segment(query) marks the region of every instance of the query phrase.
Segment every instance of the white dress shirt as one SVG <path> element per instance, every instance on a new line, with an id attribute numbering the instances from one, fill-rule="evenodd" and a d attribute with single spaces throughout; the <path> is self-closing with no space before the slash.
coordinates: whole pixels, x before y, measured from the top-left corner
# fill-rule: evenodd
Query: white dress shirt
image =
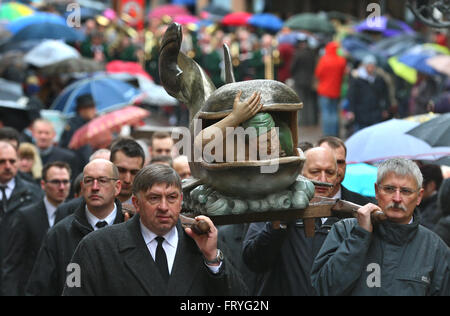
<path id="1" fill-rule="evenodd" d="M 56 211 L 57 207 L 52 204 L 48 201 L 47 196 L 45 196 L 44 199 L 44 203 L 46 208 L 48 221 L 49 223 L 49 227 L 52 227 L 54 224 L 56 216 Z"/>
<path id="2" fill-rule="evenodd" d="M 89 223 L 92 227 L 93 227 L 94 231 L 99 229 L 100 228 L 96 227 L 96 224 L 101 221 L 106 221 L 108 225 L 108 226 L 113 225 L 114 221 L 116 217 L 117 211 L 117 207 L 115 203 L 114 204 L 114 208 L 112 212 L 105 218 L 103 219 L 99 219 L 88 210 L 87 205 L 85 210 L 86 212 L 86 216 Z"/>
<path id="3" fill-rule="evenodd" d="M 166 254 L 169 272 L 169 276 L 172 270 L 178 243 L 178 231 L 175 225 L 167 234 L 163 235 L 164 239 L 162 246 Z M 142 236 L 153 259 L 155 261 L 155 256 L 157 244 L 156 238 L 158 236 L 147 228 L 140 219 L 140 224 Z M 212 273 L 217 274 L 222 266 L 222 261 L 219 266 L 206 265 Z"/>
<path id="4" fill-rule="evenodd" d="M 8 200 L 9 200 L 15 187 L 15 177 L 13 177 L 10 181 L 5 184 L 2 185 L 5 186 L 5 191 L 7 199 Z M 3 197 L 2 195 L 0 201 L 4 198 Z M 0 193 L 1 194 L 2 194 L 1 190 Z"/>

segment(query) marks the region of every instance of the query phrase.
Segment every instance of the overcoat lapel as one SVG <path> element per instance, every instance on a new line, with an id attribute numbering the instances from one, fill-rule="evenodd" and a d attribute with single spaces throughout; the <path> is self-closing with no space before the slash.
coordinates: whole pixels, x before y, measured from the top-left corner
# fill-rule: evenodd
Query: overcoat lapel
<path id="1" fill-rule="evenodd" d="M 36 216 L 36 221 L 37 221 L 36 225 L 39 227 L 42 227 L 46 229 L 47 230 L 50 228 L 48 218 L 46 207 L 44 202 L 43 200 L 39 203 L 38 208 L 38 216 Z"/>

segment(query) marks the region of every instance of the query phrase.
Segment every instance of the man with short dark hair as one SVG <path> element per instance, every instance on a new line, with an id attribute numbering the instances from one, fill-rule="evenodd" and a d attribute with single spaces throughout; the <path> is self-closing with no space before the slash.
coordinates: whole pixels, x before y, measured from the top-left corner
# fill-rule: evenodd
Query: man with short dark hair
<path id="1" fill-rule="evenodd" d="M 112 143 L 111 149 L 110 160 L 117 167 L 119 174 L 119 178 L 121 182 L 121 189 L 118 198 L 122 203 L 130 203 L 131 205 L 132 187 L 133 181 L 136 175 L 143 166 L 146 158 L 141 146 L 133 139 L 129 138 L 120 138 Z"/>
<path id="2" fill-rule="evenodd" d="M 83 171 L 84 176 L 81 185 L 82 194 L 84 201 L 77 207 L 73 213 L 65 218 L 50 229 L 44 239 L 30 277 L 26 290 L 26 294 L 39 296 L 44 295 L 56 296 L 61 294 L 66 281 L 70 260 L 80 240 L 91 232 L 107 225 L 111 225 L 123 222 L 124 218 L 120 202 L 116 198 L 119 194 L 121 185 L 117 168 L 112 162 L 102 159 L 96 159 L 86 165 Z"/>
<path id="3" fill-rule="evenodd" d="M 11 223 L 11 233 L 5 251 L 3 264 L 2 283 L 4 286 L 4 294 L 10 296 L 25 295 L 25 286 L 31 273 L 36 258 L 42 241 L 49 228 L 69 214 L 63 214 L 57 211 L 57 206 L 63 202 L 69 195 L 71 170 L 68 164 L 63 162 L 53 162 L 44 166 L 42 173 L 41 187 L 45 194 L 43 199 L 23 209 L 17 211 Z"/>
<path id="4" fill-rule="evenodd" d="M 375 189 L 378 206 L 370 202 L 357 210 L 357 218 L 344 219 L 333 225 L 314 262 L 311 272 L 312 284 L 319 295 L 371 295 L 391 296 L 396 295 L 407 296 L 450 295 L 450 251 L 446 244 L 434 233 L 420 225 L 416 208 L 420 203 L 423 193 L 421 172 L 413 161 L 400 158 L 386 160 L 379 165 Z M 371 214 L 381 211 L 385 214 L 386 220 L 374 224 Z"/>
<path id="5" fill-rule="evenodd" d="M 169 133 L 165 132 L 156 132 L 152 134 L 151 142 L 150 151 L 151 158 L 162 155 L 172 156 L 172 152 L 174 144 L 174 142 Z"/>
<path id="6" fill-rule="evenodd" d="M 418 207 L 420 211 L 420 223 L 424 226 L 432 230 L 442 215 L 440 210 L 437 205 L 438 196 L 438 192 L 440 187 L 443 180 L 442 170 L 441 170 L 440 166 L 432 164 L 426 164 L 419 167 L 423 176 L 423 187 L 424 191 L 422 201 Z"/>
<path id="7" fill-rule="evenodd" d="M 208 217 L 198 215 L 197 219 L 206 221 L 210 228 L 208 234 L 196 235 L 190 228 L 183 229 L 179 221 L 182 201 L 181 180 L 175 171 L 166 165 L 156 164 L 146 166 L 137 174 L 133 184 L 133 204 L 138 212 L 128 222 L 93 233 L 82 240 L 71 261 L 79 265 L 81 272 L 80 287 L 72 287 L 67 284 L 62 295 L 104 295 L 119 296 L 128 295 L 132 296 L 145 295 L 195 296 L 246 295 L 246 288 L 237 272 L 227 258 L 227 254 L 218 249 L 217 230 Z"/>

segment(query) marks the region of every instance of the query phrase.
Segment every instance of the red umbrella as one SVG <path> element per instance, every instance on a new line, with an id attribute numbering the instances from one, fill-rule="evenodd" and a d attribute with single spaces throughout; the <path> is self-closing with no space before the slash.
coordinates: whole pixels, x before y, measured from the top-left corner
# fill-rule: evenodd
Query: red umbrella
<path id="1" fill-rule="evenodd" d="M 247 12 L 234 12 L 224 16 L 221 22 L 223 25 L 230 26 L 245 26 L 252 15 L 253 14 L 251 14 Z"/>
<path id="2" fill-rule="evenodd" d="M 179 15 L 188 15 L 190 14 L 188 10 L 183 6 L 178 5 L 174 5 L 168 4 L 169 5 L 164 5 L 157 7 L 149 12 L 149 19 L 156 18 L 161 18 L 166 15 L 172 17 Z"/>
<path id="3" fill-rule="evenodd" d="M 135 106 L 128 106 L 121 109 L 107 113 L 90 121 L 77 130 L 74 134 L 69 144 L 69 148 L 73 149 L 77 149 L 87 144 L 97 147 L 100 144 L 104 144 L 106 140 L 112 140 L 111 136 L 112 132 L 119 132 L 122 126 L 127 125 L 139 125 L 144 118 L 149 116 L 150 112 L 139 107 Z"/>
<path id="4" fill-rule="evenodd" d="M 174 22 L 176 22 L 182 25 L 190 24 L 193 23 L 197 23 L 199 20 L 200 19 L 195 16 L 191 15 L 178 15 L 174 18 Z"/>
<path id="5" fill-rule="evenodd" d="M 119 60 L 115 60 L 110 62 L 106 65 L 106 71 L 110 73 L 124 73 L 122 72 L 128 73 L 134 75 L 138 74 L 142 75 L 151 80 L 153 80 L 151 76 L 145 71 L 139 63 L 133 62 L 128 62 Z"/>

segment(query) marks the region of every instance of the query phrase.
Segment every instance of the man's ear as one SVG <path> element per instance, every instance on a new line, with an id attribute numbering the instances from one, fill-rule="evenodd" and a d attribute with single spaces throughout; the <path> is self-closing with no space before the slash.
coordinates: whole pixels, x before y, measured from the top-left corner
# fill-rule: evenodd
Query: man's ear
<path id="1" fill-rule="evenodd" d="M 136 209 L 136 213 L 139 213 L 140 209 L 139 208 L 139 200 L 133 193 L 132 198 L 132 203 L 135 209 Z"/>

